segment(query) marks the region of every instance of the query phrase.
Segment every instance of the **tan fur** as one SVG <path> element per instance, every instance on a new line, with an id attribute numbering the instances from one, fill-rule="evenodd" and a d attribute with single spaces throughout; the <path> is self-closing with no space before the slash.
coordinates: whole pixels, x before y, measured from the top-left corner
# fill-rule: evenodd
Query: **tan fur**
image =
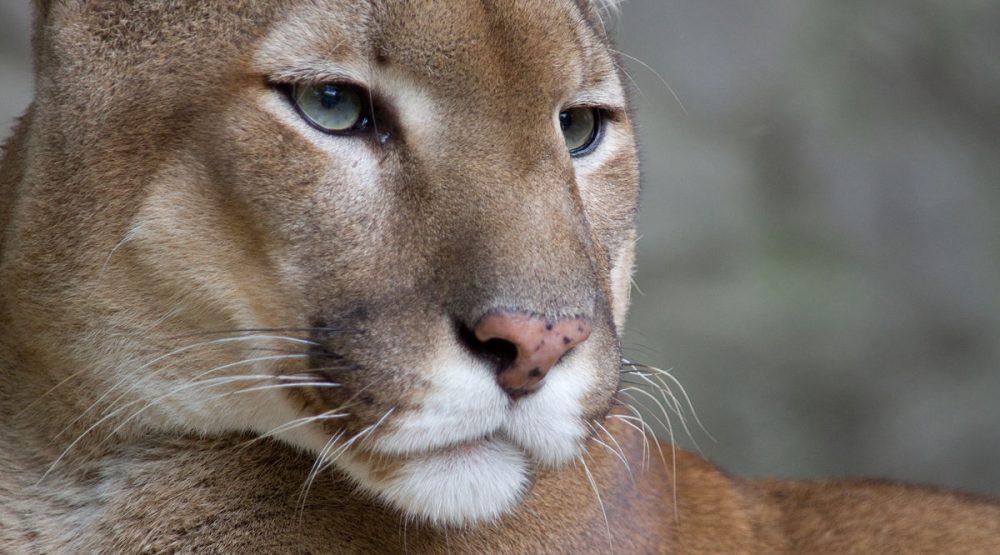
<path id="1" fill-rule="evenodd" d="M 639 169 L 626 99 L 601 19 L 614 2 L 573 0 L 390 1 L 316 0 L 143 2 L 56 0 L 38 2 L 35 43 L 37 97 L 4 151 L 0 190 L 0 552 L 498 552 L 509 553 L 930 552 L 987 553 L 1000 551 L 1000 509 L 995 500 L 878 482 L 750 482 L 731 478 L 692 454 L 651 449 L 615 408 L 620 378 L 618 331 L 626 315 Z M 593 335 L 546 379 L 574 370 L 582 392 L 567 417 L 527 420 L 497 434 L 528 455 L 530 483 L 519 502 L 495 520 L 463 526 L 436 525 L 411 517 L 373 493 L 411 469 L 422 452 L 388 453 L 373 447 L 441 400 L 442 363 L 457 356 L 455 329 L 500 306 L 555 317 L 585 315 L 594 322 Z M 268 81 L 311 79 L 318 70 L 360 74 L 388 110 L 380 115 L 386 142 L 325 137 L 304 126 Z M 573 101 L 606 106 L 612 115 L 604 143 L 590 158 L 569 159 L 553 115 Z M 208 370 L 227 377 L 313 375 L 339 383 L 338 387 L 248 391 L 248 383 L 225 383 L 211 391 L 186 387 Z M 545 441 L 531 445 L 529 435 L 600 424 L 611 432 L 587 439 L 578 464 L 548 461 Z M 360 438 L 303 492 L 318 452 L 328 439 Z M 351 414 L 251 441 L 286 422 L 346 406 Z M 440 448 L 461 453 L 468 438 Z"/>

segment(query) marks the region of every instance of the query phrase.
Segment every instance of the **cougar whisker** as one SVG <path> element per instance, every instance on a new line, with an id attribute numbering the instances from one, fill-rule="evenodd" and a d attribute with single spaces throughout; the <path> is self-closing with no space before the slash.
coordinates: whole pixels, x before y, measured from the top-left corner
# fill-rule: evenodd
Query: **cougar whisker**
<path id="1" fill-rule="evenodd" d="M 325 471 L 356 442 L 362 442 L 372 433 L 395 411 L 395 407 L 391 407 L 378 421 L 367 427 L 353 437 L 335 451 L 329 461 L 325 462 L 320 471 Z"/>
<path id="2" fill-rule="evenodd" d="M 684 421 L 686 418 L 682 406 L 677 398 L 669 387 L 656 376 L 648 373 L 636 371 L 630 371 L 624 372 L 622 377 L 626 384 L 640 386 L 648 386 L 652 388 L 663 396 L 663 401 L 670 410 Z M 657 378 L 656 382 L 651 378 Z"/>
<path id="3" fill-rule="evenodd" d="M 184 352 L 201 347 L 258 339 L 265 339 L 282 340 L 301 343 L 300 339 L 281 336 L 266 335 L 223 338 L 210 341 L 201 342 L 185 346 L 159 356 L 141 365 L 133 371 L 134 375 L 140 375 L 142 371 L 156 363 Z M 113 392 L 124 384 L 131 376 L 127 376 L 118 381 L 115 385 L 109 388 L 81 413 L 67 424 L 67 429 L 88 414 Z M 135 382 L 114 399 L 107 404 L 107 408 L 102 414 L 106 414 L 111 408 L 141 383 L 147 383 L 154 376 L 158 375 L 169 367 L 162 367 L 142 376 L 139 381 Z"/>
<path id="4" fill-rule="evenodd" d="M 47 476 L 70 451 L 85 437 L 91 432 L 98 428 L 102 424 L 130 406 L 144 401 L 139 399 L 127 404 L 104 416 L 87 428 L 72 441 L 69 444 L 53 462 L 38 480 L 40 484 Z M 235 380 L 236 379 L 272 379 L 276 376 L 268 375 L 260 376 L 242 376 L 221 378 L 206 380 L 192 384 L 190 382 L 172 390 L 170 393 L 162 395 L 152 401 L 135 413 L 130 416 L 123 422 L 116 427 L 108 437 L 112 437 L 124 424 L 158 401 L 170 395 L 175 394 L 192 386 L 201 385 L 205 382 L 221 379 Z M 64 428 L 60 433 L 64 433 L 69 428 Z"/>
<path id="5" fill-rule="evenodd" d="M 232 395 L 270 390 L 275 389 L 283 389 L 307 387 L 329 388 L 340 387 L 340 384 L 329 382 L 309 382 L 305 383 L 281 384 L 275 384 L 246 388 L 207 397 L 206 400 L 215 400 Z"/>
<path id="6" fill-rule="evenodd" d="M 617 63 L 617 61 L 612 61 L 612 65 L 619 71 L 626 76 L 640 96 L 643 100 L 648 102 L 648 99 L 637 82 L 629 72 L 625 68 L 622 64 Z M 626 112 L 624 116 L 627 123 L 631 125 L 630 115 Z M 630 282 L 634 284 L 634 278 L 630 275 Z"/>
<path id="7" fill-rule="evenodd" d="M 679 401 L 667 387 L 665 383 L 658 384 L 649 379 L 647 375 L 640 373 L 632 373 L 645 381 L 640 383 L 634 382 L 625 382 L 634 385 L 648 385 L 658 391 L 663 395 L 663 400 L 666 404 L 679 418 L 683 429 L 700 453 L 701 449 L 696 439 L 693 435 L 687 423 L 687 420 L 681 409 Z M 645 391 L 640 389 L 635 389 L 644 393 L 659 405 L 659 399 Z"/>
<path id="8" fill-rule="evenodd" d="M 672 422 L 666 408 L 660 399 L 643 389 L 632 386 L 619 389 L 619 393 L 623 393 L 627 395 L 636 402 L 640 402 L 637 398 L 631 395 L 631 392 L 640 393 L 653 401 L 654 405 L 660 409 L 660 413 L 663 417 L 661 420 L 655 412 L 651 413 L 667 430 L 670 436 L 671 443 L 675 441 L 673 430 Z"/>
<path id="9" fill-rule="evenodd" d="M 594 426 L 588 423 L 588 427 L 590 427 L 592 434 L 589 439 L 589 440 L 593 441 L 604 448 L 616 458 L 621 461 L 630 477 L 634 480 L 634 475 L 633 475 L 629 464 L 626 458 L 607 443 L 602 440 L 598 437 L 598 432 Z"/>
<path id="10" fill-rule="evenodd" d="M 195 378 L 229 367 L 239 364 L 253 362 L 276 358 L 274 357 L 261 357 L 258 359 L 252 359 L 218 367 L 208 372 L 202 373 L 174 389 L 153 399 L 140 409 L 135 412 L 118 425 L 108 437 L 112 436 L 129 422 L 153 406 L 175 394 L 197 386 L 212 387 L 246 380 L 273 379 L 277 376 L 267 375 L 250 377 L 238 376 L 233 377 L 229 376 L 206 380 L 194 381 Z M 294 357 L 294 355 L 286 355 L 283 357 Z M 205 383 L 211 381 L 217 381 L 217 383 Z"/>
<path id="11" fill-rule="evenodd" d="M 647 370 L 672 381 L 678 387 L 688 406 L 696 423 L 699 427 L 713 442 L 718 442 L 703 424 L 686 390 L 679 380 L 668 371 L 659 368 L 644 364 L 637 363 L 623 359 L 626 365 L 635 368 L 641 368 Z"/>
<path id="12" fill-rule="evenodd" d="M 212 330 L 175 335 L 167 338 L 170 339 L 182 339 L 192 337 L 197 337 L 211 335 L 224 335 L 229 334 L 252 333 L 310 333 L 317 332 L 346 334 L 357 333 L 363 333 L 364 329 L 356 328 L 316 327 L 261 327 L 259 328 L 235 328 Z M 319 343 L 314 341 L 309 342 L 315 345 L 319 345 Z"/>
<path id="13" fill-rule="evenodd" d="M 672 492 L 675 508 L 675 517 L 676 515 L 677 500 L 676 487 L 676 443 L 673 428 L 669 418 L 664 422 L 654 413 L 650 413 L 668 432 L 671 455 L 670 473 L 672 482 Z M 640 411 L 634 406 L 627 404 L 626 406 L 632 410 L 635 415 L 641 415 Z M 635 401 L 638 401 L 631 395 L 627 391 L 619 390 L 619 393 L 623 393 Z M 663 454 L 658 441 L 655 443 L 660 451 L 660 455 L 662 460 Z M 649 425 L 639 416 L 644 426 Z M 663 416 L 667 416 L 665 412 Z"/>
<path id="14" fill-rule="evenodd" d="M 297 427 L 317 421 L 322 421 L 339 419 L 349 417 L 350 414 L 337 412 L 340 407 L 316 415 L 294 419 L 278 426 L 265 433 L 243 443 L 238 447 L 243 448 L 257 442 Z"/>
<path id="15" fill-rule="evenodd" d="M 192 381 L 211 373 L 228 368 L 238 366 L 244 364 L 269 360 L 279 360 L 291 358 L 300 358 L 306 355 L 274 355 L 276 356 L 250 358 L 216 367 L 210 370 L 196 375 L 190 378 L 188 382 Z M 114 389 L 124 381 L 123 379 L 96 400 L 84 411 L 66 425 L 59 433 L 56 437 L 62 434 L 99 404 L 101 400 L 111 393 Z M 137 387 L 138 383 L 134 383 L 113 400 L 107 403 L 106 409 L 102 412 L 102 416 L 107 416 L 111 411 L 118 412 L 113 407 L 133 390 Z M 148 380 L 153 376 L 167 369 L 167 366 L 156 370 L 145 376 L 142 380 Z M 126 403 L 125 407 L 129 406 L 136 401 Z"/>
<path id="16" fill-rule="evenodd" d="M 304 534 L 304 516 L 305 506 L 309 489 L 313 481 L 318 473 L 318 469 L 326 454 L 335 444 L 338 439 L 343 436 L 345 432 L 343 430 L 331 436 L 322 449 L 318 453 L 303 485 L 300 489 L 299 501 L 297 504 L 299 507 L 299 522 L 300 534 Z"/>
<path id="17" fill-rule="evenodd" d="M 330 446 L 344 434 L 342 432 L 332 437 L 315 461 L 301 493 L 300 516 L 300 527 L 302 523 L 302 518 L 310 489 L 318 474 L 326 470 L 356 442 L 362 440 L 376 429 L 394 412 L 396 407 L 392 407 L 377 421 L 363 429 L 333 451 L 330 451 Z"/>
<path id="18" fill-rule="evenodd" d="M 622 458 L 626 460 L 626 466 L 628 470 L 630 475 L 632 475 L 631 469 L 627 461 L 627 457 L 624 450 L 621 445 L 616 438 L 609 429 L 604 426 L 602 422 L 595 422 L 595 425 L 601 429 L 610 440 L 616 447 Z"/>
<path id="19" fill-rule="evenodd" d="M 652 444 L 656 446 L 658 452 L 662 463 L 666 466 L 666 459 L 659 441 L 656 441 L 656 435 L 653 429 L 641 416 L 640 412 L 629 404 L 623 402 L 622 406 L 630 410 L 634 415 L 617 415 L 619 418 L 631 420 L 633 423 L 638 422 L 638 425 L 641 426 L 644 431 L 644 436 L 647 434 L 653 438 Z"/>
<path id="20" fill-rule="evenodd" d="M 351 415 L 347 413 L 338 412 L 350 407 L 353 403 L 363 392 L 374 384 L 370 384 L 367 386 L 363 387 L 356 392 L 338 407 L 326 411 L 318 415 L 296 419 L 281 425 L 264 434 L 249 440 L 240 446 L 244 448 L 258 441 L 299 426 L 305 425 L 315 421 L 321 421 L 345 418 Z"/>
<path id="21" fill-rule="evenodd" d="M 609 549 L 612 554 L 614 552 L 613 539 L 611 531 L 610 524 L 604 504 L 601 498 L 598 486 L 583 456 L 578 454 L 576 458 L 582 465 L 589 484 L 595 495 L 599 507 L 603 516 L 604 522 L 606 526 L 606 530 L 609 544 Z"/>
<path id="22" fill-rule="evenodd" d="M 650 455 L 649 442 L 647 431 L 634 423 L 626 419 L 624 415 L 617 414 L 613 414 L 608 417 L 613 418 L 634 429 L 641 435 L 643 442 L 643 451 L 641 455 L 641 466 L 644 471 L 648 469 L 648 459 Z"/>
<path id="23" fill-rule="evenodd" d="M 329 357 L 334 358 L 338 356 L 331 353 L 327 353 L 311 351 L 306 351 L 287 349 L 283 349 L 271 347 L 253 347 L 245 349 L 246 352 L 271 352 L 291 354 L 306 354 L 313 357 Z"/>
<path id="24" fill-rule="evenodd" d="M 661 82 L 679 106 L 685 116 L 689 115 L 687 110 L 676 91 L 666 80 L 663 76 L 644 61 L 622 51 L 612 48 L 611 50 L 619 55 L 629 59 L 641 65 L 655 75 Z"/>
<path id="25" fill-rule="evenodd" d="M 401 524 L 402 534 L 402 539 L 404 551 L 404 555 L 408 555 L 408 539 L 407 534 L 408 524 L 411 517 L 408 515 L 404 514 Z"/>

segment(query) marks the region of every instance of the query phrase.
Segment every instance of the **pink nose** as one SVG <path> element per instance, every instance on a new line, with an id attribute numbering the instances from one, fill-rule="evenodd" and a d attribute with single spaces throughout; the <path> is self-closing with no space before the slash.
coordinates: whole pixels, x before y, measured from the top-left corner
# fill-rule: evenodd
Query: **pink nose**
<path id="1" fill-rule="evenodd" d="M 566 352 L 587 339 L 591 331 L 591 324 L 587 318 L 552 320 L 523 313 L 499 312 L 489 315 L 480 320 L 473 329 L 476 338 L 483 343 L 494 340 L 508 342 L 517 349 L 513 362 L 500 369 L 497 375 L 498 384 L 514 399 L 538 389 L 544 377 Z"/>

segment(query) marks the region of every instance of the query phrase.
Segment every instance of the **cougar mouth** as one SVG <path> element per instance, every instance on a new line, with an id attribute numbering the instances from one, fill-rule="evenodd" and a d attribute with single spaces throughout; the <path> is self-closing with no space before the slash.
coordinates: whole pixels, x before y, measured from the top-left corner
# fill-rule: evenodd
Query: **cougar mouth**
<path id="1" fill-rule="evenodd" d="M 425 454 L 452 454 L 459 455 L 466 454 L 473 451 L 480 446 L 494 440 L 509 441 L 509 439 L 495 433 L 490 433 L 474 439 L 456 442 L 432 448 L 424 452 L 413 453 L 414 457 Z"/>
<path id="2" fill-rule="evenodd" d="M 338 355 L 340 368 L 327 376 L 345 387 L 322 389 L 320 411 L 351 402 L 350 419 L 333 421 L 324 430 L 328 440 L 341 445 L 356 432 L 363 435 L 340 451 L 335 445 L 324 452 L 340 454 L 336 466 L 365 491 L 407 515 L 438 525 L 461 526 L 494 520 L 511 511 L 518 504 L 540 468 L 560 468 L 576 459 L 588 435 L 586 423 L 593 409 L 584 409 L 596 378 L 602 372 L 597 347 L 584 342 L 551 371 L 539 389 L 529 395 L 514 397 L 497 382 L 497 372 L 490 360 L 469 352 L 459 341 L 440 346 L 418 366 L 420 379 L 386 386 L 376 375 L 401 376 L 404 371 L 367 365 L 352 355 Z M 345 352 L 332 347 L 316 360 L 329 366 L 332 351 Z M 324 457 L 323 445 L 310 447 Z M 365 352 L 360 344 L 354 344 L 357 353 Z M 344 434 L 342 426 L 352 431 Z"/>
<path id="3" fill-rule="evenodd" d="M 430 457 L 445 457 L 457 459 L 467 456 L 473 456 L 486 445 L 497 443 L 504 443 L 517 450 L 527 459 L 531 459 L 530 455 L 509 438 L 499 433 L 484 435 L 478 438 L 431 447 L 424 450 L 414 451 L 396 455 L 386 455 L 376 450 L 372 450 L 367 446 L 359 446 L 358 451 L 370 457 L 376 458 L 381 461 L 394 461 L 398 463 Z"/>

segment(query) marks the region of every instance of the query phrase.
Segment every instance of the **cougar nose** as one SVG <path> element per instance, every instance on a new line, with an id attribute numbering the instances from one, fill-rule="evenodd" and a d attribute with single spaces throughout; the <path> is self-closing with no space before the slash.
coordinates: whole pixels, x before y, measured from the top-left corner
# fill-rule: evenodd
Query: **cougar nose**
<path id="1" fill-rule="evenodd" d="M 528 314 L 504 311 L 490 314 L 481 319 L 474 327 L 473 331 L 476 338 L 484 346 L 500 347 L 494 350 L 515 350 L 514 356 L 502 362 L 497 374 L 497 382 L 514 399 L 536 390 L 547 373 L 566 352 L 587 339 L 591 331 L 591 324 L 587 318 L 574 318 L 554 320 Z"/>

